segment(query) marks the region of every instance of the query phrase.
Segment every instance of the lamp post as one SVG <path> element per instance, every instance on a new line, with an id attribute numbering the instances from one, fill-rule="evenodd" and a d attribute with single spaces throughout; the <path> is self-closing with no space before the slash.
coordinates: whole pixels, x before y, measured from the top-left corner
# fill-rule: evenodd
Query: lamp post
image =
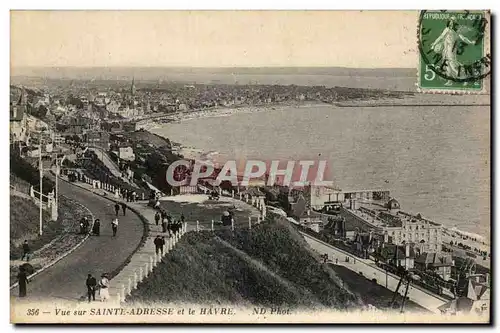
<path id="1" fill-rule="evenodd" d="M 39 180 L 40 184 L 38 185 L 40 186 L 39 191 L 40 198 L 39 215 L 39 235 L 42 236 L 43 234 L 43 218 L 42 203 L 43 205 L 42 196 L 42 183 L 43 175 L 42 154 L 42 139 L 40 135 L 39 140 L 39 173 L 40 171 Z"/>

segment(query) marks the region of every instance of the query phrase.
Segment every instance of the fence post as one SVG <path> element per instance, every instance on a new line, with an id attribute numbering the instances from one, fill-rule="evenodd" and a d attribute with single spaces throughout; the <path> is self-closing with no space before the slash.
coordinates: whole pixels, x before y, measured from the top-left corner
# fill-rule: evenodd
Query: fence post
<path id="1" fill-rule="evenodd" d="M 211 230 L 214 231 L 214 221 L 212 218 L 211 225 Z"/>
<path id="2" fill-rule="evenodd" d="M 235 219 L 231 218 L 231 230 L 234 231 L 234 220 Z"/>
<path id="3" fill-rule="evenodd" d="M 249 229 L 253 228 L 252 227 L 251 221 L 251 217 L 249 215 L 248 221 L 249 225 Z"/>
<path id="4" fill-rule="evenodd" d="M 150 272 L 149 267 L 149 263 L 147 262 L 143 265 L 145 265 L 144 268 L 144 278 L 146 278 L 149 274 Z"/>
<path id="5" fill-rule="evenodd" d="M 257 224 L 260 224 L 261 220 L 260 216 L 258 216 L 257 219 Z"/>
<path id="6" fill-rule="evenodd" d="M 231 195 L 233 199 L 235 195 L 235 192 L 233 188 Z"/>
<path id="7" fill-rule="evenodd" d="M 239 200 L 242 201 L 242 194 L 240 191 L 239 196 Z"/>
<path id="8" fill-rule="evenodd" d="M 127 294 L 128 295 L 130 295 L 132 290 L 132 282 L 130 276 L 128 279 Z"/>
<path id="9" fill-rule="evenodd" d="M 144 274 L 143 269 L 142 267 L 139 267 L 139 278 L 138 280 L 140 284 L 142 282 L 144 278 Z"/>
<path id="10" fill-rule="evenodd" d="M 199 222 L 197 219 L 196 224 L 196 231 L 199 232 Z"/>
<path id="11" fill-rule="evenodd" d="M 35 196 L 34 191 L 34 190 L 33 186 L 30 186 L 30 197 L 34 197 Z"/>
<path id="12" fill-rule="evenodd" d="M 125 291 L 125 287 L 122 283 L 120 287 L 121 297 L 122 301 L 125 301 L 126 295 Z"/>
<path id="13" fill-rule="evenodd" d="M 134 270 L 133 281 L 133 289 L 136 289 L 137 288 L 138 280 L 137 272 L 135 271 Z"/>

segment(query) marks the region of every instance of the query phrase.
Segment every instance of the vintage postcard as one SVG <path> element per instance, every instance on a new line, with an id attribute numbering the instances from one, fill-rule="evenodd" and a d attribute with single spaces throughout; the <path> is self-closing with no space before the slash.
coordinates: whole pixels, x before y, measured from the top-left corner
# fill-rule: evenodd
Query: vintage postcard
<path id="1" fill-rule="evenodd" d="M 10 322 L 16 323 L 491 323 L 491 178 L 490 13 L 486 10 L 421 11 L 11 11 L 10 134 Z"/>

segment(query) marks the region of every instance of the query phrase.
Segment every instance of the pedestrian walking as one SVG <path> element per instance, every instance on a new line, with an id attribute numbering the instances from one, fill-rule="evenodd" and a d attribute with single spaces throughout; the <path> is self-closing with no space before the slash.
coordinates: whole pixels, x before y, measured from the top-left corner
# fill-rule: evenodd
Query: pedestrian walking
<path id="1" fill-rule="evenodd" d="M 164 219 L 163 217 L 162 224 L 162 232 L 165 233 L 167 232 L 168 220 L 166 217 Z"/>
<path id="2" fill-rule="evenodd" d="M 107 273 L 103 273 L 105 274 L 102 274 L 101 279 L 99 283 L 100 291 L 100 298 L 101 302 L 109 300 L 110 297 L 109 292 L 109 277 Z"/>
<path id="3" fill-rule="evenodd" d="M 21 259 L 22 260 L 24 260 L 25 257 L 28 262 L 30 258 L 30 247 L 27 240 L 25 240 L 22 246 L 23 250 L 23 255 Z"/>
<path id="4" fill-rule="evenodd" d="M 97 218 L 94 222 L 92 233 L 97 236 L 101 235 L 100 234 L 100 220 L 98 219 Z"/>
<path id="5" fill-rule="evenodd" d="M 127 215 L 126 214 L 126 209 L 127 207 L 125 203 L 123 202 L 121 202 L 121 207 L 123 212 L 123 216 Z"/>
<path id="6" fill-rule="evenodd" d="M 159 209 L 160 207 L 160 202 L 157 198 L 154 206 L 155 209 Z"/>
<path id="7" fill-rule="evenodd" d="M 132 202 L 136 202 L 137 196 L 137 195 L 135 191 L 133 191 L 132 194 Z"/>
<path id="8" fill-rule="evenodd" d="M 161 215 L 159 211 L 158 210 L 155 214 L 155 220 L 157 227 L 159 224 L 159 222 L 161 218 Z"/>
<path id="9" fill-rule="evenodd" d="M 181 213 L 180 219 L 181 223 L 184 223 L 185 221 L 185 217 L 183 213 Z"/>
<path id="10" fill-rule="evenodd" d="M 95 301 L 95 295 L 97 286 L 97 282 L 95 278 L 91 275 L 93 274 L 88 274 L 88 276 L 86 282 L 87 289 L 88 301 L 90 304 L 91 300 Z"/>
<path id="11" fill-rule="evenodd" d="M 29 283 L 25 269 L 21 266 L 19 272 L 17 276 L 19 288 L 19 297 L 25 297 L 27 294 L 27 284 Z"/>
<path id="12" fill-rule="evenodd" d="M 115 237 L 117 233 L 118 223 L 119 223 L 118 218 L 116 218 L 112 221 L 112 225 L 113 237 Z"/>
<path id="13" fill-rule="evenodd" d="M 163 253 L 164 250 L 164 246 L 166 243 L 166 241 L 164 235 L 161 239 L 160 250 L 163 255 L 164 251 Z"/>
<path id="14" fill-rule="evenodd" d="M 120 208 L 120 205 L 117 201 L 114 206 L 115 211 L 115 215 L 118 216 Z"/>
<path id="15" fill-rule="evenodd" d="M 155 253 L 158 255 L 159 253 L 163 254 L 162 247 L 162 240 L 160 236 L 158 234 L 154 240 L 155 249 Z"/>

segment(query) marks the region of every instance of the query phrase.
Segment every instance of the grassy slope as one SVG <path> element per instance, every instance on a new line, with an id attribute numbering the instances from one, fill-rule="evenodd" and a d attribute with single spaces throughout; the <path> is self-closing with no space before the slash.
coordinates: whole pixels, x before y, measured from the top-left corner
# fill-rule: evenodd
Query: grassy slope
<path id="1" fill-rule="evenodd" d="M 39 207 L 29 200 L 15 196 L 10 196 L 10 259 L 18 259 L 22 254 L 22 243 L 26 238 L 30 244 L 31 251 L 36 251 L 57 237 L 65 233 L 73 233 L 77 231 L 79 221 L 82 215 L 81 208 L 69 200 L 64 197 L 60 197 L 59 202 L 59 217 L 57 221 L 50 221 L 50 216 L 48 212 L 43 209 L 43 236 L 38 236 L 39 230 Z"/>
<path id="2" fill-rule="evenodd" d="M 185 236 L 177 246 L 155 270 L 132 294 L 130 301 L 145 302 L 165 301 L 180 302 L 190 302 L 200 304 L 227 304 L 272 306 L 277 305 L 317 307 L 329 307 L 343 309 L 358 303 L 355 297 L 340 287 L 339 281 L 332 270 L 321 265 L 307 249 L 301 237 L 287 225 L 281 222 L 273 222 L 259 225 L 251 231 L 239 229 L 233 234 L 229 231 L 216 232 L 215 236 L 210 232 L 191 233 Z"/>
<path id="3" fill-rule="evenodd" d="M 19 240 L 28 235 L 36 235 L 39 230 L 39 208 L 31 201 L 27 199 L 10 195 L 10 240 Z M 45 211 L 43 211 L 43 215 L 44 221 L 48 220 L 49 214 Z"/>

